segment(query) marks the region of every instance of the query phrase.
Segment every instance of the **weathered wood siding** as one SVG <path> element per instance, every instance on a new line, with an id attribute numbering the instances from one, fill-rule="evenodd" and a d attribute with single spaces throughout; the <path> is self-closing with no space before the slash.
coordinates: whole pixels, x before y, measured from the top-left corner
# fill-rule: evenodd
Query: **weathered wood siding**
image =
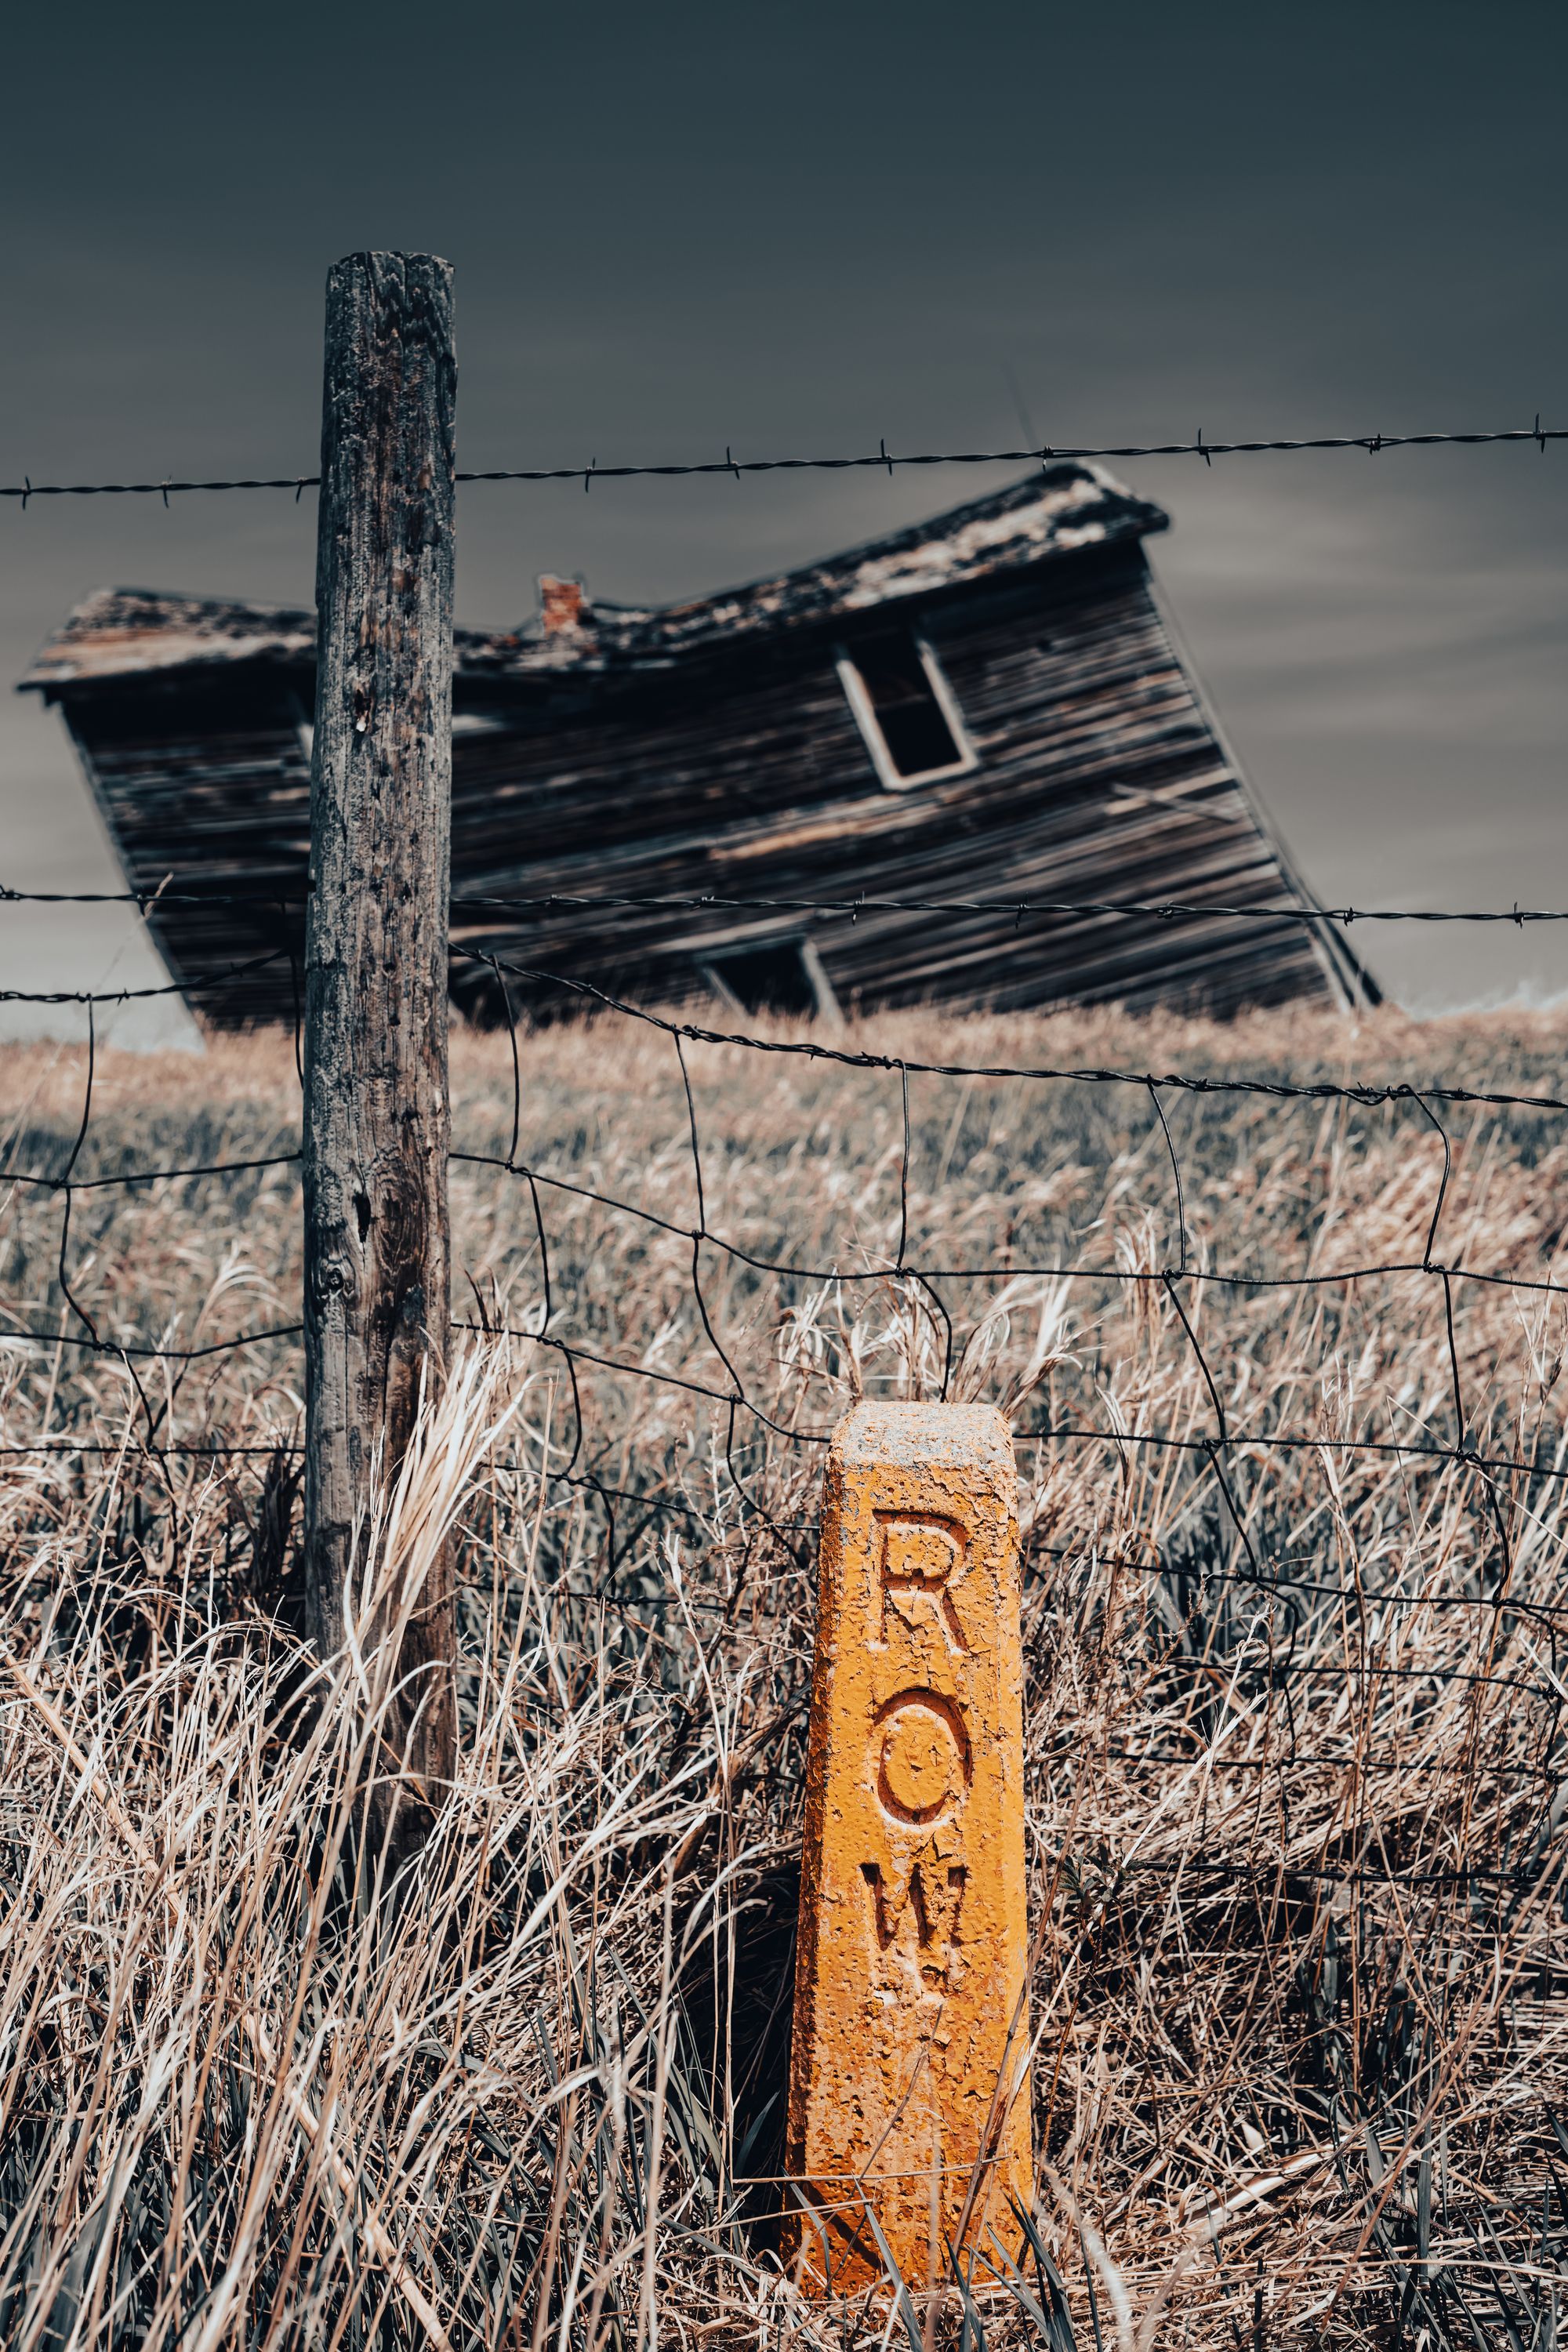
<path id="1" fill-rule="evenodd" d="M 1157 611 L 1142 548 L 1131 536 L 1007 573 L 900 597 L 896 609 L 934 645 L 979 760 L 975 769 L 897 793 L 881 788 L 834 667 L 861 630 L 887 625 L 886 605 L 708 639 L 677 656 L 542 660 L 537 646 L 509 661 L 505 641 L 458 634 L 452 845 L 455 946 L 554 977 L 510 982 L 514 1003 L 542 1013 L 573 1001 L 559 981 L 667 1003 L 707 989 L 701 966 L 723 952 L 809 934 L 846 1009 L 922 1002 L 1028 1008 L 1063 1001 L 1189 1002 L 1219 1010 L 1329 993 L 1331 964 L 1353 991 L 1363 980 L 1341 944 L 1296 921 L 861 914 L 855 919 L 652 908 L 487 912 L 473 899 L 693 893 L 815 899 L 890 897 L 1152 900 L 1298 908 L 1304 898 L 1225 757 Z M 305 879 L 308 825 L 309 640 L 282 615 L 265 656 L 211 668 L 48 687 L 62 700 L 133 884 L 300 887 Z M 151 917 L 159 944 L 182 980 L 301 939 L 298 909 L 164 907 Z M 222 1020 L 289 1017 L 294 987 L 286 959 L 205 1001 Z M 493 980 L 459 954 L 453 979 L 458 997 L 481 1016 L 494 1010 Z"/>
<path id="2" fill-rule="evenodd" d="M 842 633 L 766 674 L 754 667 L 664 714 L 646 703 L 560 719 L 547 734 L 482 737 L 458 745 L 454 889 L 495 896 L 711 890 L 722 896 L 1205 899 L 1247 907 L 1300 903 L 1212 733 L 1153 604 L 1142 554 L 1130 550 L 1033 576 L 1026 589 L 930 606 L 919 618 L 940 657 L 980 760 L 977 769 L 897 794 L 881 790 L 832 664 Z M 665 998 L 688 991 L 705 955 L 809 930 L 840 1003 L 868 1006 L 933 1001 L 1024 1008 L 1066 1000 L 1200 1001 L 1219 1009 L 1327 992 L 1327 976 L 1303 925 L 1218 918 L 1200 923 L 863 913 L 850 920 L 625 909 L 547 912 L 526 921 L 467 919 L 459 908 L 454 939 L 567 978 Z"/>

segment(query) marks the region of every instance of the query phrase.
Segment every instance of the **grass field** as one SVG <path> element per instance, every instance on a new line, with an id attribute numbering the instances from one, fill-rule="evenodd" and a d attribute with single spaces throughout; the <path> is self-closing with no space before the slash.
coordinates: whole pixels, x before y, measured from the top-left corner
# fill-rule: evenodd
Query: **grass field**
<path id="1" fill-rule="evenodd" d="M 218 1041 L 203 1058 L 100 1055 L 62 1257 L 60 1195 L 13 1179 L 68 1168 L 84 1108 L 80 1049 L 8 1048 L 0 1311 L 1 1339 L 0 2341 L 19 2352 L 116 2347 L 878 2346 L 903 2338 L 898 2304 L 804 2305 L 774 2255 L 822 1438 L 857 1394 L 987 1398 L 1015 1418 L 1023 1502 L 1037 2195 L 1033 2226 L 920 2324 L 932 2340 L 1072 2346 L 1554 2345 L 1568 2239 L 1567 1864 L 1564 1298 L 1524 1285 L 1567 1279 L 1568 1126 L 1556 1111 L 1151 1091 L 1142 1083 L 910 1075 L 890 1072 L 690 1044 L 690 1107 L 669 1036 L 614 1019 L 522 1040 L 518 1134 L 507 1040 L 455 1041 L 454 1146 L 534 1171 L 459 1160 L 452 1177 L 460 1370 L 365 1537 L 365 1576 L 417 1580 L 448 1522 L 459 1528 L 465 1645 L 462 1767 L 413 1880 L 388 1887 L 359 1849 L 353 1802 L 385 1690 L 374 1658 L 312 1668 L 293 1625 L 300 1356 L 286 1334 L 182 1362 L 71 1342 L 193 1348 L 298 1320 L 296 1166 L 85 1189 L 137 1169 L 270 1160 L 296 1147 L 299 1093 L 289 1040 Z M 1346 1022 L 1293 1013 L 1216 1027 L 1176 1018 L 884 1019 L 834 1043 L 915 1060 L 1559 1094 L 1562 1049 L 1548 1021 Z"/>

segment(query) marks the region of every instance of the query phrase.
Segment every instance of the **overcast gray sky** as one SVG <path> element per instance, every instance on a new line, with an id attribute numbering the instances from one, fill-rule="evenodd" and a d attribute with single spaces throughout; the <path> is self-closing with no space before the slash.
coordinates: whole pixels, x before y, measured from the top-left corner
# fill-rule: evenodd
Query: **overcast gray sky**
<path id="1" fill-rule="evenodd" d="M 362 246 L 440 251 L 457 267 L 461 463 L 473 466 L 630 460 L 1014 443 L 1022 405 L 1053 442 L 1461 428 L 1568 421 L 1563 113 L 1568 11 L 1550 5 L 1213 7 L 888 5 L 494 6 L 102 7 L 90 1 L 9 27 L 5 179 L 11 233 L 0 473 L 36 480 L 315 469 L 322 278 L 333 257 Z M 1563 743 L 1568 727 L 1568 444 L 1552 447 L 1136 462 L 1121 470 L 1173 516 L 1153 560 L 1240 759 L 1318 889 L 1338 904 L 1568 904 Z M 459 501 L 458 617 L 499 624 L 531 612 L 539 571 L 581 572 L 604 597 L 664 600 L 818 555 L 982 491 L 990 477 L 953 473 L 468 488 Z M 76 599 L 107 583 L 308 602 L 313 564 L 313 504 L 266 493 L 179 499 L 51 501 L 1 509 L 0 667 L 13 679 Z M 116 876 L 57 717 L 10 695 L 0 705 L 4 877 L 16 887 L 113 887 Z M 1355 941 L 1394 993 L 1418 1009 L 1568 992 L 1568 929 L 1363 933 Z M 112 916 L 0 908 L 0 987 L 134 984 L 159 976 L 145 944 Z"/>

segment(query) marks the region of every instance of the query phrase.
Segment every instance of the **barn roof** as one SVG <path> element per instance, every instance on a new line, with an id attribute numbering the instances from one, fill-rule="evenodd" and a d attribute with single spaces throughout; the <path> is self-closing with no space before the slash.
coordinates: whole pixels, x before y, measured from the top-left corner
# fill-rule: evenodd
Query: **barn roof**
<path id="1" fill-rule="evenodd" d="M 499 678 L 667 667 L 679 660 L 782 631 L 817 626 L 905 599 L 916 599 L 1025 571 L 1048 560 L 1145 536 L 1167 528 L 1168 516 L 1092 465 L 1063 462 L 1024 481 L 827 560 L 704 598 L 651 610 L 603 604 L 585 607 L 582 625 L 544 631 L 537 618 L 502 631 L 457 630 L 454 655 L 458 676 Z M 132 587 L 100 590 L 84 601 L 44 648 L 20 684 L 49 696 L 105 680 L 257 661 L 295 664 L 315 659 L 315 614 L 310 609 L 186 597 Z"/>

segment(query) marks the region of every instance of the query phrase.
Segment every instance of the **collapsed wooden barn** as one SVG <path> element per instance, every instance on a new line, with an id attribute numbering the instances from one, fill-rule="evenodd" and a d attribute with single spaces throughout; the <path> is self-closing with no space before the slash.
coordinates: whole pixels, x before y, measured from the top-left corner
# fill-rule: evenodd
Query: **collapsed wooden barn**
<path id="1" fill-rule="evenodd" d="M 654 611 L 590 604 L 574 583 L 545 579 L 539 618 L 512 632 L 458 631 L 454 681 L 452 867 L 455 998 L 481 1017 L 496 1011 L 494 957 L 509 967 L 512 1004 L 542 1014 L 578 1001 L 578 987 L 666 1003 L 707 991 L 742 1007 L 827 1012 L 921 1003 L 1014 1009 L 1086 1001 L 1184 1002 L 1219 1012 L 1302 998 L 1373 1001 L 1376 989 L 1331 926 L 1299 919 L 1313 903 L 1227 755 L 1158 610 L 1142 541 L 1169 520 L 1097 467 L 1068 463 L 826 562 L 699 601 Z M 302 943 L 316 624 L 309 612 L 111 589 L 76 610 L 22 683 L 61 707 L 131 889 L 163 894 L 146 919 L 172 975 L 210 1018 L 227 1024 L 293 1017 Z M 1197 915 L 1021 914 L 1021 903 L 1111 901 L 1214 908 Z M 984 910 L 938 915 L 874 901 L 985 899 Z"/>

